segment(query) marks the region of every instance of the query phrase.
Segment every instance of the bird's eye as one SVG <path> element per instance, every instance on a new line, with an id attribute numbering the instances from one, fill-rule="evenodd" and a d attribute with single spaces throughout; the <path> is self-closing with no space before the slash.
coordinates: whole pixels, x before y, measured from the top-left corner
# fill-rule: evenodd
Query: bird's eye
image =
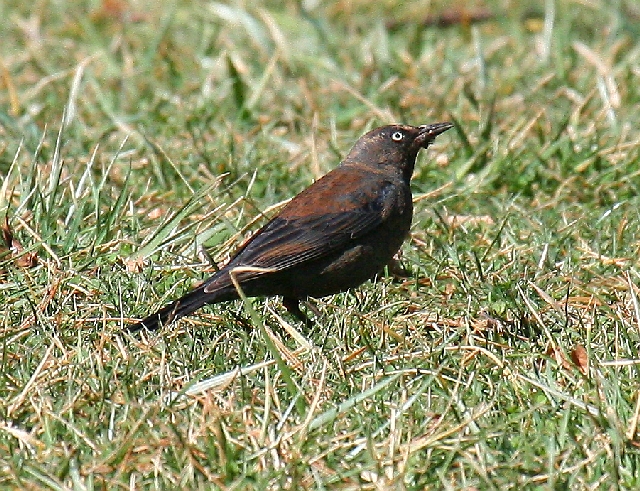
<path id="1" fill-rule="evenodd" d="M 402 140 L 404 137 L 404 133 L 400 132 L 401 131 L 396 131 L 391 136 L 393 140 L 397 142 Z"/>

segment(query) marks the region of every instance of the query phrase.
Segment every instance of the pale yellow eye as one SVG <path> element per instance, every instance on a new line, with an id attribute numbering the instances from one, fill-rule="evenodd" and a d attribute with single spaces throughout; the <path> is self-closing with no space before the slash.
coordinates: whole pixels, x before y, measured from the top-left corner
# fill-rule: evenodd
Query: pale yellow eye
<path id="1" fill-rule="evenodd" d="M 404 138 L 404 134 L 402 132 L 398 131 L 397 131 L 392 134 L 392 139 L 397 142 L 402 140 Z"/>

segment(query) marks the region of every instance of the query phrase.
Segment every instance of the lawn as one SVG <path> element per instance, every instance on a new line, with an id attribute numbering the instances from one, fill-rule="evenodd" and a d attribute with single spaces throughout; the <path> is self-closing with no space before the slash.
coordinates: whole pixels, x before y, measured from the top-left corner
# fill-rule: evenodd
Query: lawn
<path id="1" fill-rule="evenodd" d="M 633 1 L 476 1 L 457 6 L 443 1 L 178 1 L 163 3 L 123 0 L 8 2 L 0 3 L 0 306 L 0 486 L 4 489 L 639 489 L 640 481 L 640 9 Z M 418 125 L 449 120 L 456 125 L 419 156 L 412 183 L 415 205 L 412 233 L 388 274 L 351 292 L 311 301 L 320 314 L 307 330 L 273 298 L 213 305 L 156 333 L 124 334 L 121 328 L 171 301 L 204 279 L 288 199 L 337 165 L 356 140 L 370 128 L 394 122 Z"/>

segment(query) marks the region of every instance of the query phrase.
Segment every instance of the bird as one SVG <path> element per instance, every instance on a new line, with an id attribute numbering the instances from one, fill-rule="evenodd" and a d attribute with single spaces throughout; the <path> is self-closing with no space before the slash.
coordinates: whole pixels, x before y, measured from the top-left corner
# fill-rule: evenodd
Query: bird
<path id="1" fill-rule="evenodd" d="M 398 124 L 381 126 L 368 132 L 358 140 L 340 164 L 290 200 L 278 213 L 243 244 L 223 267 L 193 290 L 140 321 L 129 325 L 127 331 L 134 332 L 144 329 L 152 331 L 169 324 L 207 305 L 240 299 L 238 286 L 246 297 L 264 297 L 279 296 L 283 298 L 283 306 L 301 321 L 310 322 L 298 303 L 309 298 L 320 298 L 354 288 L 379 274 L 398 251 L 410 231 L 413 209 L 410 182 L 419 151 L 428 147 L 438 135 L 453 127 L 448 121 L 433 124 L 414 126 Z"/>

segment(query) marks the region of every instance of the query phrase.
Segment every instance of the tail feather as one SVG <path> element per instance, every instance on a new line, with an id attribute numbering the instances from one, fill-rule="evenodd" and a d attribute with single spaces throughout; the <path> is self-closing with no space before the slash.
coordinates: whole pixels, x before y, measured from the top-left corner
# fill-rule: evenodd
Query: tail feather
<path id="1" fill-rule="evenodd" d="M 156 330 L 184 316 L 191 314 L 205 305 L 234 299 L 237 295 L 234 289 L 225 288 L 208 293 L 204 291 L 208 282 L 188 293 L 179 299 L 171 303 L 140 321 L 131 325 L 127 326 L 126 330 L 133 333 L 143 329 L 150 330 Z"/>

